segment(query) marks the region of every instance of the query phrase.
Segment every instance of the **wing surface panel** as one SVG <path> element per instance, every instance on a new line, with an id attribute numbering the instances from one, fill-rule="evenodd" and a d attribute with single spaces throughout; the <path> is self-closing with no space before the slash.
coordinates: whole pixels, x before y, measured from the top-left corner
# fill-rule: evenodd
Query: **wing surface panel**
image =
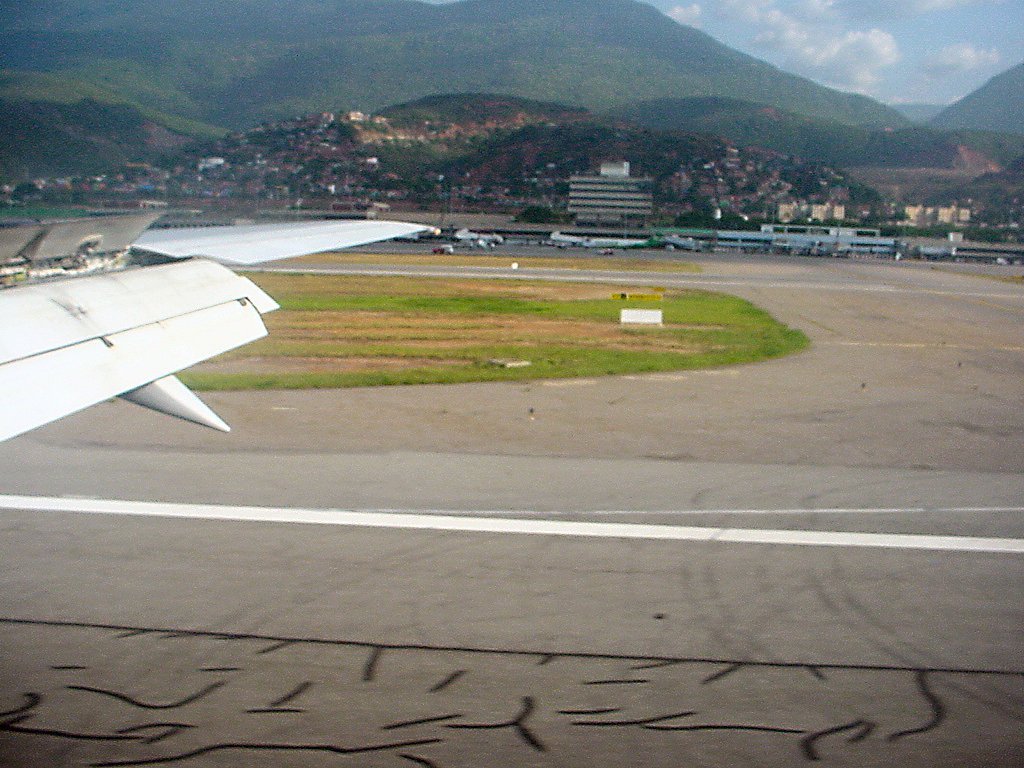
<path id="1" fill-rule="evenodd" d="M 267 334 L 260 314 L 278 306 L 250 281 L 215 263 L 200 261 L 189 261 L 113 274 L 19 287 L 4 293 L 0 306 L 0 441 L 125 392 L 139 388 Z"/>
<path id="2" fill-rule="evenodd" d="M 0 401 L 3 405 L 3 416 L 0 420 L 0 440 L 11 437 L 167 376 L 216 355 L 265 336 L 266 330 L 258 311 L 249 302 L 232 301 L 106 336 L 82 341 L 47 352 L 8 363 L 0 367 Z"/>
<path id="3" fill-rule="evenodd" d="M 253 283 L 214 263 L 197 260 L 20 287 L 3 291 L 0 302 L 0 364 L 57 348 L 112 334 L 206 307 L 243 298 L 252 301 L 261 314 L 276 309 L 278 305 Z"/>

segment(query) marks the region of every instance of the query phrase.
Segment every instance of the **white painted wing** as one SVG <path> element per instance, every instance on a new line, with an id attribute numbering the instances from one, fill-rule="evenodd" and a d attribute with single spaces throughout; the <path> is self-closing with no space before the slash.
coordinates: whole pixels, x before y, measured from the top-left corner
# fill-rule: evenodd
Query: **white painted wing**
<path id="1" fill-rule="evenodd" d="M 0 291 L 0 440 L 5 440 L 115 396 L 223 431 L 229 427 L 174 377 L 175 372 L 266 335 L 260 314 L 277 309 L 277 304 L 251 282 L 212 262 L 189 257 L 205 256 L 218 261 L 245 265 L 362 244 L 425 231 L 429 227 L 398 222 L 362 221 L 354 222 L 313 222 L 147 232 L 134 243 L 141 250 L 187 260 L 94 276 L 20 286 Z M 12 252 L 39 252 L 52 239 L 54 253 L 70 252 L 85 239 L 118 249 L 150 222 L 138 216 L 117 220 L 65 222 L 0 239 L 0 247 Z"/>
<path id="2" fill-rule="evenodd" d="M 166 400 L 168 394 L 181 398 L 182 392 L 164 379 L 185 368 L 266 335 L 260 314 L 277 308 L 276 303 L 252 282 L 211 261 L 193 260 L 93 276 L 10 288 L 0 291 L 0 440 L 7 439 L 118 395 L 149 387 L 135 402 Z M 200 403 L 179 404 L 179 416 L 217 427 L 216 421 L 205 417 Z"/>
<path id="3" fill-rule="evenodd" d="M 233 265 L 252 265 L 275 260 L 332 250 L 336 250 L 429 231 L 430 227 L 402 222 L 365 220 L 339 222 L 327 221 L 223 227 L 152 230 L 146 232 L 134 243 L 137 249 L 176 258 L 198 256 Z"/>

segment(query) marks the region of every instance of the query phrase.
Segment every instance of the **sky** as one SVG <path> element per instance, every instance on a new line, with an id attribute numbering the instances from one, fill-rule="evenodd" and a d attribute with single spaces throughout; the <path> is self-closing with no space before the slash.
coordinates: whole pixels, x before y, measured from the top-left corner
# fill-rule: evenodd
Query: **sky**
<path id="1" fill-rule="evenodd" d="M 870 96 L 890 104 L 908 103 L 949 104 L 978 88 L 990 78 L 1024 61 L 1024 0 L 648 0 L 651 4 L 678 22 L 695 27 L 731 47 L 828 86 Z"/>
<path id="2" fill-rule="evenodd" d="M 984 84 L 990 77 L 1024 61 L 1024 0 L 659 0 L 651 3 L 678 22 L 698 27 L 723 43 L 829 86 L 870 95 L 888 103 L 951 103 Z"/>

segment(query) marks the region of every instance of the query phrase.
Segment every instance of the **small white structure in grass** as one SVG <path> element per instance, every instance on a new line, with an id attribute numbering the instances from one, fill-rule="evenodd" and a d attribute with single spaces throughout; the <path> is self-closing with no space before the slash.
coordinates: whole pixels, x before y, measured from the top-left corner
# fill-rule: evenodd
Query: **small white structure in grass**
<path id="1" fill-rule="evenodd" d="M 620 314 L 620 324 L 659 325 L 663 325 L 663 310 L 659 309 L 655 310 L 649 309 L 621 309 Z"/>

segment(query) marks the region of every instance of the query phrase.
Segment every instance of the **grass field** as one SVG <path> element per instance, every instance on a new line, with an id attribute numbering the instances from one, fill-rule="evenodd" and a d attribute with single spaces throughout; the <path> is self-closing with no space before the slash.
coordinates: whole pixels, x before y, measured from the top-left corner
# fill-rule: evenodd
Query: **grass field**
<path id="1" fill-rule="evenodd" d="M 662 301 L 613 299 L 611 295 L 632 290 L 621 286 L 508 281 L 455 280 L 352 276 L 293 275 L 266 273 L 250 276 L 281 304 L 282 310 L 266 316 L 270 337 L 196 367 L 181 378 L 198 389 L 317 388 L 579 377 L 691 369 L 750 362 L 780 356 L 803 348 L 808 342 L 803 334 L 779 324 L 766 313 L 741 299 L 721 294 L 690 290 L 666 292 Z M 621 327 L 617 321 L 622 307 L 662 308 L 666 324 L 662 327 Z"/>

